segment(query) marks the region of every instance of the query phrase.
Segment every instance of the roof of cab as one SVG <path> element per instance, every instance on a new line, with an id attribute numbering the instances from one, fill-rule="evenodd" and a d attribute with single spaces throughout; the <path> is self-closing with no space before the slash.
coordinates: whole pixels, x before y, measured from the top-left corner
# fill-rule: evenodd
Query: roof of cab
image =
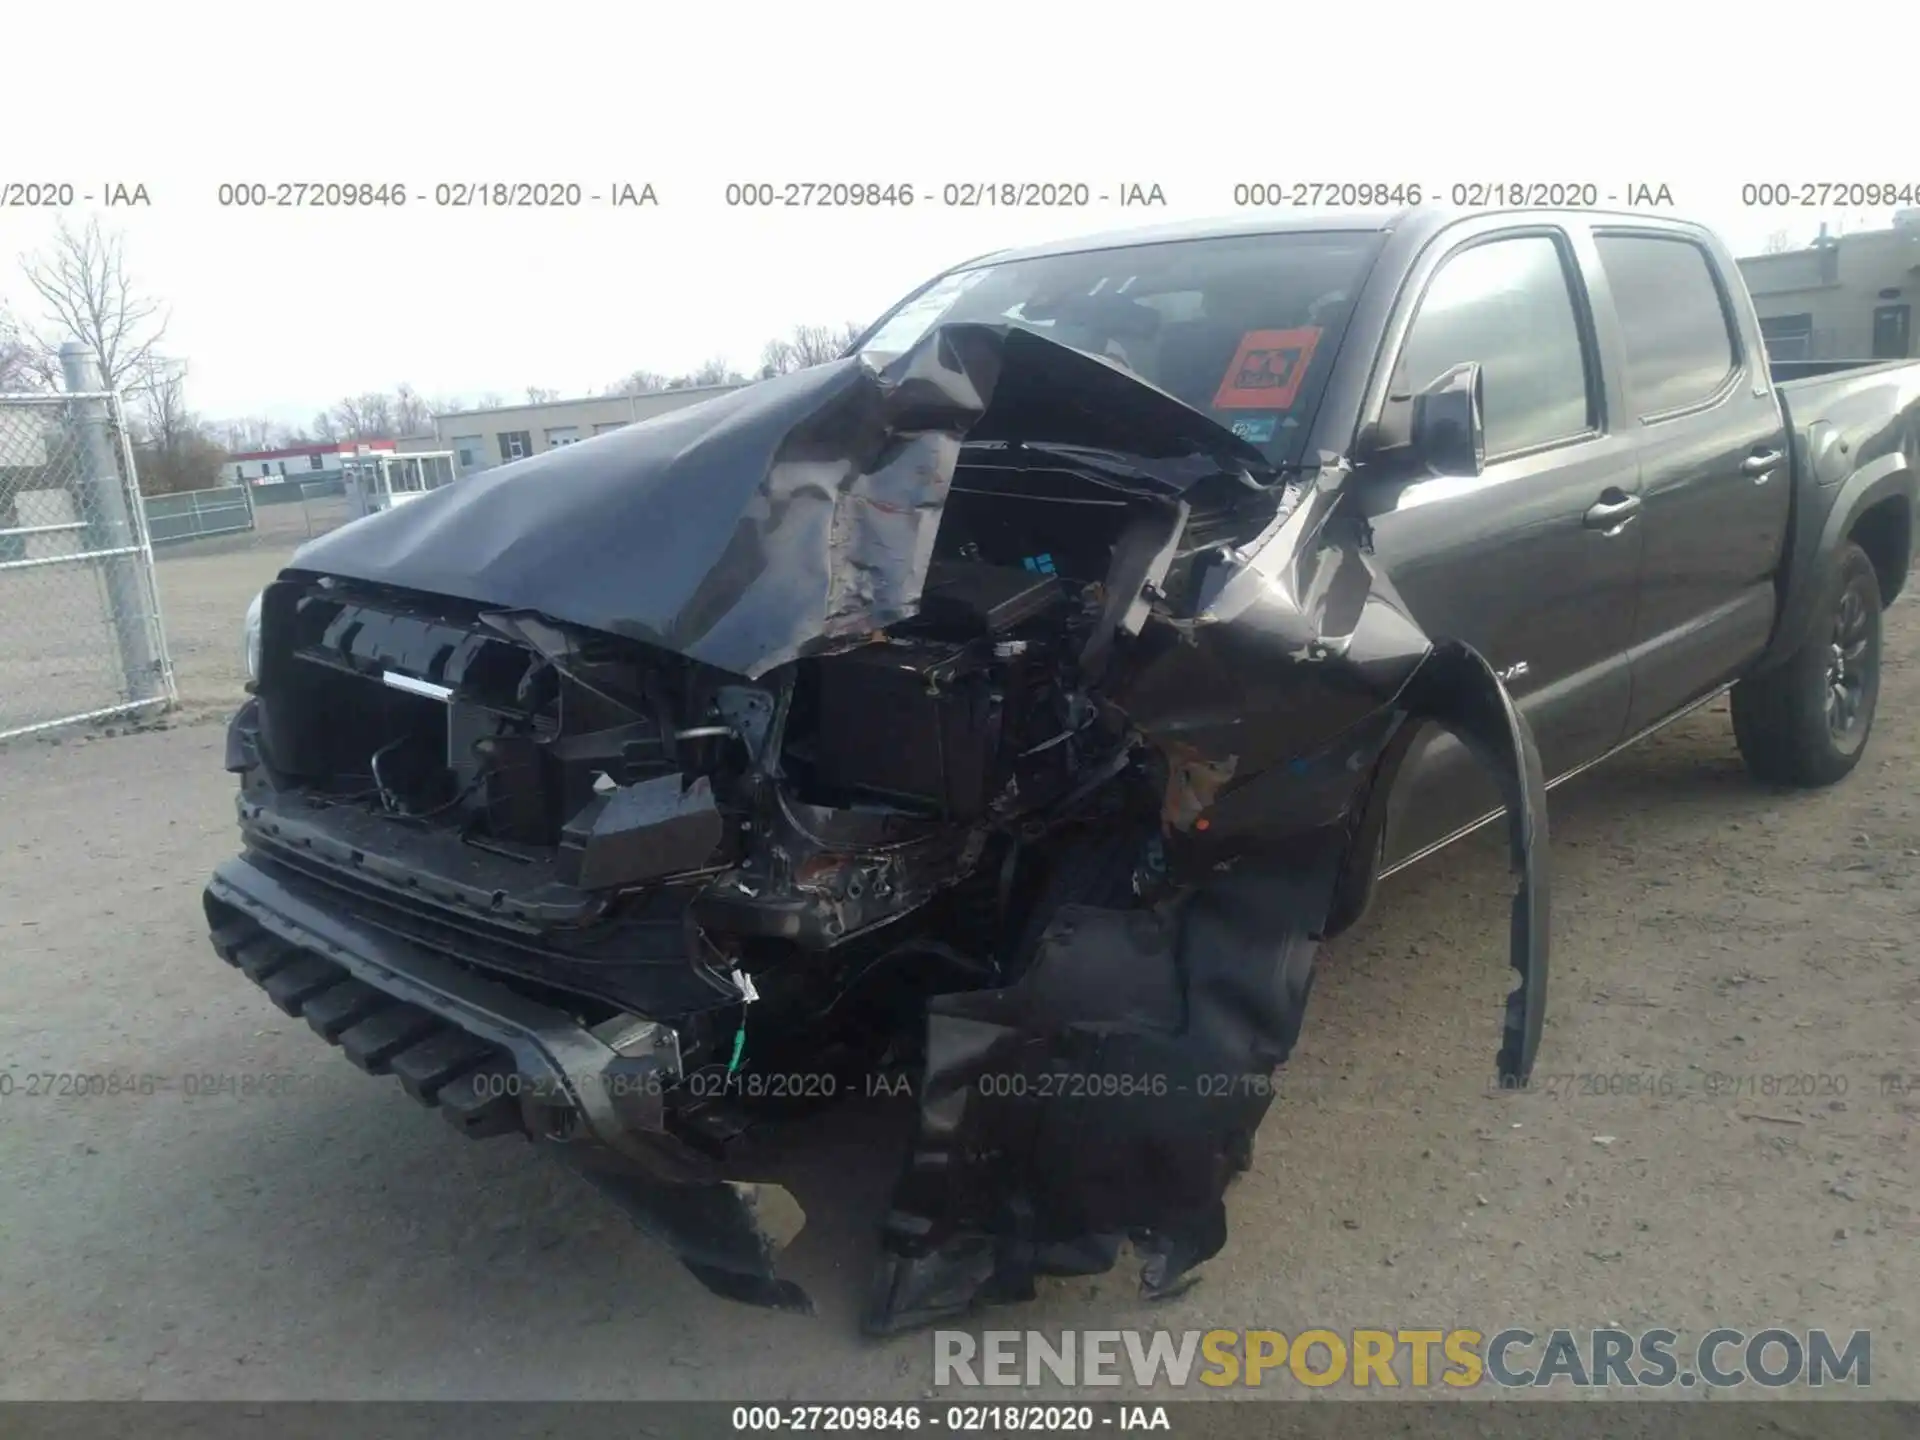
<path id="1" fill-rule="evenodd" d="M 1378 233 L 1393 230 L 1426 212 L 1404 208 L 1392 211 L 1311 213 L 1262 211 L 1238 216 L 1181 221 L 1069 237 L 1036 245 L 988 252 L 953 268 L 964 270 L 978 265 L 1137 245 L 1275 233 Z"/>
<path id="2" fill-rule="evenodd" d="M 1612 221 L 1657 228 L 1699 231 L 1702 227 L 1667 214 L 1648 211 L 1580 211 L 1517 210 L 1500 207 L 1465 209 L 1431 204 L 1387 211 L 1303 212 L 1262 210 L 1229 217 L 1176 222 L 1070 237 L 1037 245 L 990 252 L 953 267 L 957 272 L 988 264 L 1139 245 L 1265 234 L 1302 233 L 1401 233 L 1418 242 L 1461 220 L 1503 213 L 1544 221 L 1576 214 L 1589 221 Z"/>

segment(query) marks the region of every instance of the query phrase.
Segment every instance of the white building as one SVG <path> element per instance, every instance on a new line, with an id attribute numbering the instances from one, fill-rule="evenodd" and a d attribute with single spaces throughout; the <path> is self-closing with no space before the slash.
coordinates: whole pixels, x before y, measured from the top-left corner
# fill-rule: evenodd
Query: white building
<path id="1" fill-rule="evenodd" d="M 1777 360 L 1880 359 L 1920 358 L 1920 326 L 1914 325 L 1914 303 L 1920 292 L 1920 209 L 1898 212 L 1891 228 L 1832 236 L 1825 233 L 1808 248 L 1742 258 L 1738 261 L 1753 299 L 1770 358 Z"/>
<path id="2" fill-rule="evenodd" d="M 229 454 L 221 469 L 222 483 L 260 485 L 339 480 L 342 474 L 344 462 L 360 449 L 391 452 L 396 448 L 392 440 L 326 442 L 278 449 Z"/>
<path id="3" fill-rule="evenodd" d="M 443 413 L 433 417 L 438 447 L 454 451 L 458 474 L 468 474 L 582 440 L 740 388 L 731 384 L 669 390 L 645 394 L 595 397 Z"/>

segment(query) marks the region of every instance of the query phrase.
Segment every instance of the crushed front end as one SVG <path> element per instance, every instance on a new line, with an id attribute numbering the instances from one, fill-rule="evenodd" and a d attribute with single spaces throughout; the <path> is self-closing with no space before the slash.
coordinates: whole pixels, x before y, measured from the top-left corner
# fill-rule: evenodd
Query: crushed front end
<path id="1" fill-rule="evenodd" d="M 934 569 L 925 618 L 845 654 L 798 662 L 757 683 L 621 637 L 330 576 L 288 575 L 265 592 L 261 674 L 228 739 L 245 852 L 216 872 L 205 900 L 219 951 L 366 1070 L 390 1074 L 470 1134 L 522 1133 L 555 1144 L 633 1208 L 674 1211 L 638 1216 L 725 1293 L 799 1304 L 767 1268 L 772 1246 L 736 1245 L 729 1268 L 689 1241 L 678 1213 L 694 1185 L 726 1212 L 740 1208 L 728 1169 L 756 1113 L 850 1093 L 907 1029 L 930 991 L 992 983 L 1006 910 L 999 882 L 1019 848 L 1115 803 L 1110 781 L 1131 764 L 1127 735 L 1072 679 L 1070 591 L 1057 574 L 982 565 Z"/>
<path id="2" fill-rule="evenodd" d="M 882 374 L 853 359 L 761 385 L 426 497 L 316 541 L 261 597 L 258 677 L 228 736 L 244 848 L 207 886 L 215 949 L 365 1070 L 389 1075 L 471 1135 L 525 1134 L 577 1166 L 718 1294 L 787 1309 L 809 1307 L 774 1259 L 801 1224 L 797 1204 L 754 1164 L 754 1130 L 888 1069 L 910 1078 L 919 1120 L 886 1225 L 869 1326 L 885 1332 L 1030 1291 L 1034 1276 L 1106 1269 L 1131 1241 L 1149 1294 L 1172 1293 L 1224 1244 L 1226 1182 L 1246 1164 L 1273 1074 L 1298 1035 L 1318 939 L 1369 884 L 1374 799 L 1418 723 L 1459 729 L 1507 781 L 1519 886 L 1511 951 L 1520 972 L 1500 1064 L 1524 1074 L 1538 1039 L 1545 959 L 1544 801 L 1526 728 L 1479 657 L 1420 634 L 1339 512 L 1340 464 L 1281 474 L 1214 422 L 1115 367 L 1016 329 L 940 327 Z"/>

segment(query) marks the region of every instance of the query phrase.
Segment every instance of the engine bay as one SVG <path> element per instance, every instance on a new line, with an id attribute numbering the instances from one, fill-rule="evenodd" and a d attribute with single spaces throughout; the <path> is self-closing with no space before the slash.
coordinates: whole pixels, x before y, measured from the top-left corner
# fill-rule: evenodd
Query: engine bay
<path id="1" fill-rule="evenodd" d="M 438 855 L 440 874 L 484 866 L 496 916 L 541 927 L 563 891 L 574 900 L 557 937 L 617 918 L 655 890 L 679 896 L 689 917 L 689 963 L 714 975 L 760 976 L 789 963 L 793 952 L 850 952 L 819 967 L 828 1004 L 875 947 L 901 943 L 898 922 L 952 891 L 961 910 L 995 912 L 986 935 L 968 935 L 978 967 L 1007 963 L 993 948 L 1013 901 L 1010 857 L 1058 830 L 1124 811 L 1148 834 L 1165 784 L 1154 755 L 1102 691 L 1116 642 L 1139 630 L 1151 605 L 1171 606 L 1218 542 L 1178 544 L 1196 526 L 1185 503 L 1128 491 L 1098 473 L 989 445 L 956 472 L 913 617 L 751 680 L 658 648 L 534 615 L 319 575 L 282 577 L 265 595 L 257 797 L 300 804 L 321 829 L 352 830 L 355 857 L 388 828 L 419 837 L 418 855 Z M 619 987 L 608 998 L 652 1013 L 662 1002 L 657 987 Z M 955 915 L 926 918 L 952 931 Z"/>

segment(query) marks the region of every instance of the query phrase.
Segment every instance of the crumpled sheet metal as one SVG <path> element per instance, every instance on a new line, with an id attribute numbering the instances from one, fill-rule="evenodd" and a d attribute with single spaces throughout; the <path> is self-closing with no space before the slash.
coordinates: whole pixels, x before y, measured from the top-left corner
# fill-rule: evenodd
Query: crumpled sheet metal
<path id="1" fill-rule="evenodd" d="M 1149 1299 L 1178 1293 L 1226 1242 L 1226 1185 L 1249 1164 L 1254 1137 L 1302 1023 L 1318 937 L 1326 925 L 1353 830 L 1328 825 L 1312 862 L 1278 862 L 1250 853 L 1157 912 L 1065 907 L 1017 982 L 1003 989 L 944 995 L 930 1003 L 919 1137 L 895 1193 L 865 1328 L 884 1334 L 928 1324 L 983 1303 L 1031 1296 L 1036 1276 L 1097 1273 L 1112 1267 L 1126 1241 L 1143 1257 L 1141 1288 Z M 1151 660 L 1124 699 L 1130 717 L 1172 754 L 1238 759 L 1265 706 L 1323 707 L 1284 732 L 1298 754 L 1344 736 L 1369 736 L 1371 762 L 1408 721 L 1437 724 L 1457 735 L 1497 776 L 1506 806 L 1515 888 L 1507 950 L 1520 979 L 1507 999 L 1496 1066 L 1503 1083 L 1528 1076 L 1539 1044 L 1547 981 L 1549 917 L 1545 783 L 1528 725 L 1490 665 L 1467 644 L 1425 637 L 1371 563 L 1364 531 L 1332 525 L 1325 491 L 1278 522 L 1306 528 L 1281 549 L 1253 553 L 1248 582 L 1223 588 L 1231 621 Z M 1365 802 L 1367 766 L 1354 766 L 1353 799 Z"/>
<path id="2" fill-rule="evenodd" d="M 1129 450 L 1171 490 L 1215 467 L 1178 463 L 1208 453 L 1232 468 L 1265 468 L 1260 453 L 1216 422 L 1119 367 L 1021 329 L 958 323 L 937 328 L 881 372 L 855 356 L 763 381 L 601 436 L 479 473 L 311 541 L 294 556 L 293 568 L 471 600 L 628 637 L 752 679 L 796 658 L 842 647 L 915 613 L 961 442 L 991 411 L 990 436 Z"/>
<path id="3" fill-rule="evenodd" d="M 1270 826 L 1273 807 L 1235 802 L 1239 786 L 1255 796 L 1286 796 L 1288 761 L 1324 753 L 1344 741 L 1363 747 L 1347 759 L 1354 776 L 1353 800 L 1367 799 L 1364 778 L 1378 762 L 1380 747 L 1409 721 L 1435 724 L 1451 732 L 1494 774 L 1505 805 L 1516 888 L 1509 934 L 1509 960 L 1521 979 L 1509 999 L 1497 1068 L 1503 1084 L 1529 1075 L 1540 1038 L 1548 971 L 1550 891 L 1546 791 L 1539 754 L 1525 719 L 1487 660 L 1462 641 L 1427 636 L 1374 561 L 1365 524 L 1339 515 L 1337 497 L 1351 475 L 1344 461 L 1328 456 L 1301 502 L 1276 517 L 1270 532 L 1203 597 L 1194 643 L 1171 646 L 1147 661 L 1121 700 L 1131 720 L 1171 755 L 1233 764 L 1235 776 L 1218 792 L 1219 815 Z"/>

